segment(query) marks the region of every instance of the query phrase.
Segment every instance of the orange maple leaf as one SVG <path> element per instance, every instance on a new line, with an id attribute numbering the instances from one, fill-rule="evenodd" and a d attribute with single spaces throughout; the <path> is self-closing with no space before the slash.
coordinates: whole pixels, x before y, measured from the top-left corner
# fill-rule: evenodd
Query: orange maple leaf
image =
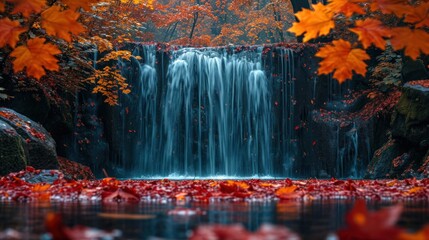
<path id="1" fill-rule="evenodd" d="M 425 225 L 421 230 L 415 233 L 401 233 L 398 237 L 397 239 L 400 240 L 425 240 L 429 239 L 429 225 Z"/>
<path id="2" fill-rule="evenodd" d="M 0 1 L 0 12 L 4 12 L 5 10 L 5 2 L 4 1 Z"/>
<path id="3" fill-rule="evenodd" d="M 420 53 L 429 54 L 429 35 L 426 31 L 419 29 L 411 29 L 407 27 L 392 28 L 392 33 L 391 44 L 395 50 L 399 50 L 405 48 L 405 54 L 415 60 L 416 60 Z"/>
<path id="4" fill-rule="evenodd" d="M 365 49 L 369 47 L 373 44 L 377 47 L 384 50 L 386 43 L 384 37 L 390 37 L 390 31 L 384 26 L 382 22 L 376 19 L 368 18 L 362 20 L 356 20 L 356 28 L 352 28 L 349 30 L 355 33 L 359 36 L 359 41 L 361 41 L 363 46 Z"/>
<path id="5" fill-rule="evenodd" d="M 332 41 L 333 45 L 328 45 L 320 48 L 316 55 L 318 57 L 324 58 L 319 64 L 320 66 L 318 72 L 320 74 L 328 74 L 334 72 L 333 77 L 341 83 L 347 79 L 350 79 L 353 75 L 353 71 L 358 74 L 365 76 L 367 64 L 363 61 L 370 59 L 369 55 L 362 49 L 352 49 L 350 42 L 340 39 L 340 40 Z"/>
<path id="6" fill-rule="evenodd" d="M 340 12 L 344 14 L 345 16 L 350 17 L 355 13 L 361 14 L 365 14 L 365 12 L 363 8 L 357 4 L 352 0 L 329 0 L 329 2 L 328 6 L 333 12 L 338 13 Z"/>
<path id="7" fill-rule="evenodd" d="M 305 42 L 318 37 L 329 34 L 330 30 L 336 26 L 332 18 L 334 13 L 326 6 L 321 3 L 319 3 L 311 6 L 315 9 L 313 10 L 305 9 L 295 14 L 299 22 L 293 23 L 292 27 L 287 30 L 294 33 L 297 35 L 301 35 L 305 33 L 303 40 Z"/>
<path id="8" fill-rule="evenodd" d="M 422 4 L 415 7 L 409 9 L 409 10 L 406 14 L 405 19 L 404 21 L 408 23 L 414 23 L 416 27 L 420 27 L 429 26 L 429 2 L 427 2 Z"/>
<path id="9" fill-rule="evenodd" d="M 5 19 L 0 19 L 0 48 L 4 47 L 7 43 L 10 47 L 14 48 L 19 40 L 19 35 L 26 31 L 26 28 L 20 26 L 20 23 L 17 21 L 13 21 L 8 18 L 3 18 Z"/>
<path id="10" fill-rule="evenodd" d="M 384 14 L 390 14 L 392 13 L 399 17 L 402 17 L 408 11 L 408 7 L 410 7 L 409 3 L 408 5 L 408 0 L 373 0 L 370 6 L 371 11 L 375 11 L 379 10 L 380 11 Z"/>
<path id="11" fill-rule="evenodd" d="M 10 3 L 14 4 L 14 8 L 11 14 L 16 14 L 21 12 L 24 17 L 28 17 L 33 13 L 37 13 L 41 12 L 46 5 L 46 1 L 44 0 L 5 0 Z"/>
<path id="12" fill-rule="evenodd" d="M 13 68 L 15 73 L 22 71 L 25 67 L 28 76 L 32 76 L 39 79 L 46 74 L 45 69 L 53 71 L 58 71 L 59 67 L 57 63 L 59 61 L 53 56 L 62 52 L 55 45 L 51 44 L 44 44 L 46 40 L 45 38 L 36 38 L 28 40 L 27 46 L 20 46 L 15 49 L 9 56 L 17 58 L 13 62 Z"/>
<path id="13" fill-rule="evenodd" d="M 70 10 L 76 10 L 80 8 L 81 8 L 88 11 L 89 10 L 90 10 L 92 4 L 99 2 L 99 0 L 63 0 L 60 2 L 62 2 L 68 6 Z"/>
<path id="14" fill-rule="evenodd" d="M 60 11 L 60 6 L 53 6 L 46 10 L 42 14 L 42 27 L 46 30 L 47 34 L 61 38 L 67 41 L 67 42 L 71 42 L 71 34 L 77 34 L 81 33 L 85 31 L 84 27 L 76 20 L 79 18 L 80 14 L 74 11 L 69 9 L 70 10 Z"/>

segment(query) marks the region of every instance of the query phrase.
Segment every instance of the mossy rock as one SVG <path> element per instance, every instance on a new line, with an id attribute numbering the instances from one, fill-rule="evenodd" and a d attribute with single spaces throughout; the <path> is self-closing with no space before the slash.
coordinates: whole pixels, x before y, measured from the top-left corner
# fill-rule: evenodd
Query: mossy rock
<path id="1" fill-rule="evenodd" d="M 415 144 L 419 144 L 424 141 L 429 141 L 429 88 L 424 86 L 407 83 L 403 86 L 402 95 L 398 103 L 392 116 L 392 136 L 395 138 L 403 138 Z"/>
<path id="2" fill-rule="evenodd" d="M 58 164 L 56 150 L 56 145 L 54 140 L 46 130 L 41 125 L 22 115 L 10 109 L 4 108 L 0 108 L 0 119 L 12 127 L 25 141 L 25 145 L 28 152 L 27 165 L 31 166 L 37 169 L 58 169 Z"/>
<path id="3" fill-rule="evenodd" d="M 19 171 L 25 169 L 26 165 L 25 143 L 21 136 L 15 131 L 15 129 L 0 119 L 0 176 L 6 175 L 11 172 Z"/>

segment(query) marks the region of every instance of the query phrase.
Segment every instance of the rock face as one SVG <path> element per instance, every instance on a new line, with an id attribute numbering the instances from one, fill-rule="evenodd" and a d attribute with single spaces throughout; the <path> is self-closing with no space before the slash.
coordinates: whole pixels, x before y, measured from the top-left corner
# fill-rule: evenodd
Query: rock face
<path id="1" fill-rule="evenodd" d="M 25 168 L 26 164 L 25 143 L 21 136 L 17 133 L 15 129 L 0 119 L 0 176 L 5 175 L 13 171 L 19 171 Z"/>
<path id="2" fill-rule="evenodd" d="M 419 177 L 428 177 L 429 163 L 428 157 L 429 143 L 429 80 L 420 80 L 407 83 L 403 86 L 402 95 L 393 113 L 391 123 L 391 138 L 384 146 L 377 150 L 368 167 L 366 178 L 382 178 L 391 177 L 396 178 Z"/>
<path id="3" fill-rule="evenodd" d="M 10 109 L 4 108 L 0 108 L 0 119 L 3 124 L 1 141 L 0 145 L 3 148 L 9 150 L 0 150 L 4 152 L 10 151 L 9 156 L 1 159 L 7 159 L 12 163 L 19 160 L 20 164 L 16 165 L 21 169 L 26 166 L 22 162 L 24 152 L 28 153 L 26 160 L 27 165 L 32 166 L 37 169 L 58 169 L 58 163 L 54 140 L 50 135 L 41 125 L 18 113 Z M 7 171 L 14 171 L 19 170 L 18 167 Z M 9 160 L 11 159 L 18 159 L 16 160 Z M 3 135 L 7 135 L 4 138 Z"/>

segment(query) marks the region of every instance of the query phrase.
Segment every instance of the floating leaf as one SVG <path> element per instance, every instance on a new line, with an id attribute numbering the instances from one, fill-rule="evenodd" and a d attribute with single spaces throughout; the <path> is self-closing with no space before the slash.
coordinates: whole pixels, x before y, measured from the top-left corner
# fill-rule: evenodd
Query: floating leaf
<path id="1" fill-rule="evenodd" d="M 13 68 L 15 73 L 22 71 L 25 67 L 28 76 L 32 76 L 39 79 L 46 74 L 45 69 L 53 71 L 58 71 L 59 67 L 57 63 L 59 61 L 53 56 L 61 53 L 57 46 L 50 44 L 43 44 L 47 40 L 44 38 L 36 38 L 28 40 L 27 46 L 20 46 L 15 49 L 9 56 L 17 58 L 13 62 Z"/>
<path id="2" fill-rule="evenodd" d="M 287 30 L 292 32 L 299 36 L 300 35 L 304 34 L 303 42 L 306 42 L 317 37 L 329 34 L 330 30 L 334 28 L 335 24 L 332 18 L 334 13 L 326 6 L 320 3 L 313 5 L 314 10 L 305 9 L 295 14 L 299 21 L 294 23 L 293 23 L 292 27 Z"/>
<path id="3" fill-rule="evenodd" d="M 382 240 L 395 239 L 403 230 L 395 226 L 402 211 L 402 206 L 398 205 L 376 211 L 368 211 L 364 200 L 358 200 L 351 211 L 347 214 L 346 219 L 347 227 L 338 231 L 338 235 L 340 239 L 369 240 L 373 240 L 377 239 Z"/>
<path id="4" fill-rule="evenodd" d="M 13 21 L 8 18 L 2 18 L 4 19 L 0 19 L 0 48 L 4 47 L 7 45 L 6 44 L 13 48 L 15 48 L 16 45 L 19 40 L 19 35 L 26 31 L 26 28 L 21 27 L 19 22 L 17 21 Z"/>
<path id="5" fill-rule="evenodd" d="M 419 57 L 421 53 L 429 54 L 429 34 L 425 30 L 417 29 L 411 29 L 407 27 L 400 27 L 392 29 L 392 33 L 391 44 L 395 50 L 405 49 L 405 54 L 415 60 Z"/>
<path id="6" fill-rule="evenodd" d="M 390 31 L 384 26 L 382 22 L 376 19 L 368 18 L 362 20 L 356 20 L 356 28 L 351 28 L 350 30 L 355 33 L 359 36 L 359 41 L 361 41 L 363 46 L 365 49 L 369 47 L 373 44 L 377 47 L 384 50 L 386 45 L 384 38 L 390 36 Z"/>
<path id="7" fill-rule="evenodd" d="M 320 66 L 318 72 L 320 74 L 328 74 L 334 72 L 333 77 L 341 83 L 347 79 L 350 79 L 353 75 L 353 71 L 358 74 L 365 75 L 367 64 L 363 61 L 370 59 L 369 55 L 361 49 L 352 49 L 350 42 L 340 39 L 340 40 L 332 41 L 333 45 L 328 45 L 321 48 L 319 50 L 316 54 L 317 57 L 320 57 L 324 59 L 320 62 Z"/>
<path id="8" fill-rule="evenodd" d="M 76 20 L 79 18 L 80 14 L 72 10 L 68 10 L 62 11 L 59 6 L 53 6 L 48 9 L 42 13 L 42 27 L 46 30 L 47 34 L 61 38 L 67 41 L 67 42 L 71 42 L 71 34 L 79 34 L 85 31 L 84 27 Z"/>

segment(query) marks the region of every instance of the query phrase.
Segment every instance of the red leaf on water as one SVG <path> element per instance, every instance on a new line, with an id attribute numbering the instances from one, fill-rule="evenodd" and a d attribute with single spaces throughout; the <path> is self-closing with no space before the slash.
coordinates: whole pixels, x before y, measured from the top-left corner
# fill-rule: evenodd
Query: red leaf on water
<path id="1" fill-rule="evenodd" d="M 346 219 L 347 227 L 338 231 L 338 235 L 341 240 L 345 239 L 356 240 L 388 240 L 396 238 L 403 230 L 395 225 L 402 211 L 402 206 L 400 205 L 393 206 L 376 211 L 368 211 L 366 204 L 363 200 L 358 200 L 352 210 L 347 214 Z"/>

